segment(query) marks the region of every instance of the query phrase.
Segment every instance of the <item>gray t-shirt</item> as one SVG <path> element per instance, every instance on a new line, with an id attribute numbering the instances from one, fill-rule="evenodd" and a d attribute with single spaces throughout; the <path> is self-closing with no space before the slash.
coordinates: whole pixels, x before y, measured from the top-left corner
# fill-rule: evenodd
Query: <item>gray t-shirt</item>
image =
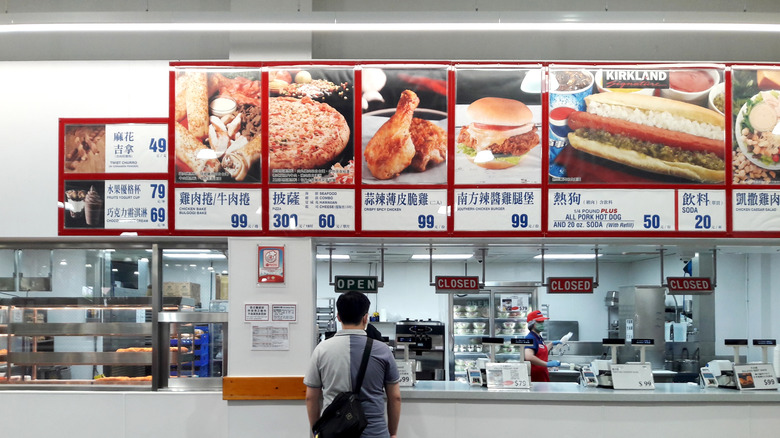
<path id="1" fill-rule="evenodd" d="M 308 370 L 304 378 L 304 385 L 315 388 L 323 388 L 323 409 L 329 405 L 338 393 L 352 390 L 352 383 L 356 380 L 366 342 L 366 332 L 362 330 L 340 330 L 335 336 L 320 343 L 313 352 Z M 388 346 L 381 342 L 375 341 L 372 346 L 372 351 L 361 388 L 360 399 L 369 424 L 361 436 L 365 438 L 388 438 L 389 434 L 385 418 L 385 384 L 399 383 L 400 377 L 393 355 Z"/>

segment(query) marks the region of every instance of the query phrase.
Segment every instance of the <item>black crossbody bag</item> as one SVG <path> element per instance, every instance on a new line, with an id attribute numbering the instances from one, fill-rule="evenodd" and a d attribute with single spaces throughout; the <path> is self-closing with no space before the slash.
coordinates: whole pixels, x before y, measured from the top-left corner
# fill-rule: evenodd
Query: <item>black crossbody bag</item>
<path id="1" fill-rule="evenodd" d="M 355 384 L 352 391 L 347 391 L 337 394 L 333 401 L 323 412 L 321 416 L 312 428 L 313 433 L 315 438 L 359 438 L 368 423 L 364 411 L 358 398 L 372 348 L 373 339 L 368 337 Z"/>

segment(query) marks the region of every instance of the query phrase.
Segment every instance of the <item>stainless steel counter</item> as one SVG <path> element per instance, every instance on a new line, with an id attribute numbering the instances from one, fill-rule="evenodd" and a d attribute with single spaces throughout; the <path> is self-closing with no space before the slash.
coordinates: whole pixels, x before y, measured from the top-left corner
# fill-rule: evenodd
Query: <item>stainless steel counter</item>
<path id="1" fill-rule="evenodd" d="M 492 390 L 482 387 L 471 386 L 463 382 L 418 381 L 414 387 L 401 387 L 402 399 L 462 401 L 533 401 L 550 402 L 555 401 L 570 402 L 617 403 L 730 403 L 780 403 L 780 391 L 742 391 L 718 388 L 701 389 L 698 385 L 682 383 L 655 383 L 655 390 L 616 390 L 604 388 L 586 388 L 575 383 L 561 382 L 533 383 L 530 390 Z"/>

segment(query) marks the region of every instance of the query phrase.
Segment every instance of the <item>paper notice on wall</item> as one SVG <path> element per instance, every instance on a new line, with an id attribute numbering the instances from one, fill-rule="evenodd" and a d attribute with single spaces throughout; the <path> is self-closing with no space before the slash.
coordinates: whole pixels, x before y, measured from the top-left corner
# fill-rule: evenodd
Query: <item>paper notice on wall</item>
<path id="1" fill-rule="evenodd" d="M 253 323 L 251 326 L 251 350 L 256 351 L 274 351 L 289 350 L 289 322 L 275 322 L 273 323 Z"/>

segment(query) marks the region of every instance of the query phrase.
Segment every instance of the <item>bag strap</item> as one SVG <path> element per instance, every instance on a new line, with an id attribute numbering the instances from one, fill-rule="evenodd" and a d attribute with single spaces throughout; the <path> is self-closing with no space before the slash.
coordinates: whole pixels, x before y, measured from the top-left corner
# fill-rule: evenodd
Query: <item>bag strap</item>
<path id="1" fill-rule="evenodd" d="M 358 372 L 357 379 L 353 388 L 353 392 L 358 396 L 362 385 L 362 383 L 365 373 L 372 348 L 373 340 L 372 338 L 367 336 L 366 346 L 365 346 L 360 367 Z"/>

